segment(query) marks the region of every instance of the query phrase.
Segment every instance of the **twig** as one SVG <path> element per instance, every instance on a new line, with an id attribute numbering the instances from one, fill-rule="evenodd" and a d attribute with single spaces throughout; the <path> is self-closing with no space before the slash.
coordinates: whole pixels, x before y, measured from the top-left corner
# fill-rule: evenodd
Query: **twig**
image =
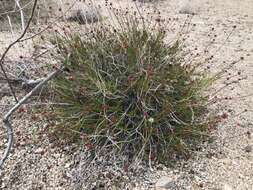
<path id="1" fill-rule="evenodd" d="M 25 26 L 24 15 L 23 11 L 20 5 L 19 0 L 15 0 L 15 2 L 17 6 L 20 10 L 20 14 L 21 20 L 22 31 L 26 30 L 25 29 Z"/>
<path id="2" fill-rule="evenodd" d="M 0 62 L 0 67 L 4 75 L 4 76 L 6 79 L 12 94 L 16 102 L 18 102 L 18 100 L 16 96 L 13 88 L 10 82 L 6 72 L 4 66 L 3 67 L 4 60 L 8 52 L 15 44 L 20 42 L 20 41 L 25 35 L 29 27 L 33 17 L 35 10 L 38 0 L 34 0 L 34 3 L 31 15 L 28 21 L 27 25 L 24 30 L 22 34 L 21 34 L 19 38 L 9 45 L 1 57 Z"/>
<path id="3" fill-rule="evenodd" d="M 16 6 L 15 9 L 10 11 L 6 11 L 2 13 L 0 13 L 0 15 L 1 17 L 6 15 L 9 14 L 16 13 L 20 12 L 20 9 L 16 9 Z M 30 2 L 27 3 L 22 6 L 24 7 L 21 7 L 22 10 L 26 8 L 28 7 L 26 6 L 28 6 L 32 3 Z"/>
<path id="4" fill-rule="evenodd" d="M 33 38 L 41 34 L 47 30 L 52 27 L 53 24 L 55 24 L 55 22 L 60 20 L 61 18 L 65 18 L 64 17 L 68 11 L 70 11 L 73 6 L 74 6 L 76 2 L 75 2 L 71 4 L 66 11 L 62 12 L 64 13 L 56 19 L 55 19 L 49 24 L 44 28 L 38 32 L 32 35 L 33 36 L 27 36 L 29 37 L 20 40 L 19 42 L 22 42 Z"/>
<path id="5" fill-rule="evenodd" d="M 13 143 L 13 130 L 10 121 L 9 121 L 12 114 L 22 105 L 39 89 L 46 83 L 56 75 L 60 72 L 60 70 L 56 70 L 49 75 L 42 81 L 32 90 L 25 96 L 16 104 L 12 107 L 4 117 L 3 120 L 4 126 L 6 127 L 8 134 L 8 140 L 7 147 L 5 150 L 3 157 L 0 161 L 0 169 L 1 169 L 5 161 L 10 153 L 11 148 Z"/>
<path id="6" fill-rule="evenodd" d="M 56 102 L 40 102 L 38 103 L 27 103 L 23 104 L 24 106 L 29 107 L 39 107 L 44 106 L 42 107 L 49 106 L 72 106 L 73 104 L 66 103 Z M 0 107 L 11 107 L 15 106 L 15 104 L 0 104 Z"/>
<path id="7" fill-rule="evenodd" d="M 47 82 L 61 71 L 60 69 L 51 73 L 48 77 L 44 78 L 36 87 L 19 101 L 18 101 L 16 97 L 10 81 L 7 75 L 3 65 L 4 60 L 6 55 L 11 48 L 13 46 L 17 43 L 30 39 L 38 35 L 39 34 L 35 34 L 34 36 L 23 39 L 29 27 L 33 17 L 38 0 L 34 0 L 34 4 L 33 6 L 32 13 L 28 21 L 27 25 L 25 29 L 19 38 L 9 45 L 3 54 L 0 59 L 0 67 L 4 75 L 6 81 L 7 81 L 12 93 L 13 97 L 14 97 L 16 102 L 17 102 L 9 111 L 4 117 L 3 120 L 4 126 L 6 127 L 7 131 L 7 135 L 8 139 L 7 146 L 4 153 L 2 158 L 0 161 L 0 168 L 1 170 L 4 163 L 8 157 L 10 153 L 11 148 L 13 144 L 13 129 L 9 121 L 12 114 L 22 105 L 38 90 Z M 32 82 L 34 84 L 33 82 L 38 82 L 37 80 Z M 71 7 L 75 4 L 73 3 Z M 46 29 L 48 28 L 47 26 Z"/>
<path id="8" fill-rule="evenodd" d="M 57 73 L 61 70 L 57 70 L 53 72 L 49 75 L 43 80 L 32 90 L 17 103 L 5 116 L 3 120 L 5 122 L 7 120 L 9 120 L 10 115 L 23 104 L 26 102 L 29 97 L 30 97 L 40 88 L 47 82 L 57 74 L 59 74 Z"/>
<path id="9" fill-rule="evenodd" d="M 14 36 L 14 34 L 11 20 L 8 14 L 7 16 L 10 27 L 10 31 L 11 29 L 12 36 Z"/>

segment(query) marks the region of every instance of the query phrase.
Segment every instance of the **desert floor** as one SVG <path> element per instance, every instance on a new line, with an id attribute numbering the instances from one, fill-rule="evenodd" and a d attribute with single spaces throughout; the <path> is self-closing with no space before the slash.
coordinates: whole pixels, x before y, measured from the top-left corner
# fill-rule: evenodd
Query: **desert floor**
<path id="1" fill-rule="evenodd" d="M 101 168 L 97 166 L 87 172 L 95 173 L 89 180 L 82 178 L 82 165 L 78 164 L 76 159 L 80 159 L 78 153 L 70 154 L 72 147 L 67 145 L 63 148 L 58 147 L 48 139 L 47 135 L 40 135 L 36 132 L 41 127 L 32 122 L 29 113 L 18 113 L 14 116 L 13 123 L 15 134 L 15 143 L 10 156 L 0 173 L 0 189 L 20 190 L 55 189 L 90 189 L 84 184 L 93 183 L 93 189 L 133 189 L 137 190 L 146 189 L 176 189 L 181 190 L 185 189 L 236 190 L 253 190 L 253 184 L 253 81 L 253 0 L 192 0 L 188 2 L 180 2 L 176 0 L 164 0 L 153 3 L 137 3 L 141 10 L 147 11 L 155 8 L 161 12 L 162 18 L 172 20 L 168 26 L 169 30 L 168 38 L 173 38 L 187 19 L 187 15 L 179 12 L 195 12 L 188 27 L 186 45 L 188 50 L 202 55 L 204 50 L 208 45 L 208 52 L 204 56 L 214 56 L 208 63 L 212 72 L 219 71 L 233 62 L 242 59 L 229 70 L 228 74 L 232 78 L 241 80 L 230 87 L 219 92 L 217 97 L 224 99 L 211 107 L 218 109 L 219 113 L 228 113 L 228 119 L 220 125 L 214 134 L 215 140 L 212 144 L 206 144 L 189 160 L 178 163 L 172 168 L 167 168 L 159 165 L 151 170 L 144 168 L 142 174 L 127 174 L 114 168 Z M 18 69 L 27 66 L 27 71 L 35 78 L 40 76 L 44 67 L 43 62 L 37 63 L 29 62 L 29 58 L 36 56 L 35 52 L 43 46 L 37 38 L 17 45 L 11 49 L 7 57 L 6 67 L 11 76 L 17 73 Z M 7 88 L 5 82 L 0 80 L 0 117 L 11 107 L 7 105 L 15 103 L 9 93 L 4 93 Z M 12 34 L 8 29 L 0 32 L 0 56 L 10 42 L 19 36 L 18 30 Z M 117 6 L 121 8 L 132 5 L 133 1 L 112 1 Z M 210 93 L 224 84 L 225 78 L 212 87 Z M 97 4 L 104 4 L 104 1 L 97 0 Z M 3 142 L 0 142 L 0 153 L 3 146 Z M 1 131 L 4 127 L 0 122 Z M 0 138 L 3 138 L 2 132 L 0 132 Z M 109 170 L 113 175 L 107 175 Z M 42 60 L 47 61 L 46 56 Z"/>

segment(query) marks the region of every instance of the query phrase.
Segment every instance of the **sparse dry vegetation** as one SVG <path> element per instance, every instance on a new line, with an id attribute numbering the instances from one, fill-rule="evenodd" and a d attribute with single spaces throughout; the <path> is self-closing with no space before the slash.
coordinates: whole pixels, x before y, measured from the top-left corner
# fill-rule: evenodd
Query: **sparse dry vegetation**
<path id="1" fill-rule="evenodd" d="M 206 117 L 208 112 L 207 106 L 208 98 L 204 93 L 212 83 L 216 76 L 210 77 L 207 72 L 199 71 L 201 65 L 189 65 L 185 62 L 180 45 L 180 39 L 169 45 L 164 42 L 166 34 L 162 27 L 147 27 L 147 23 L 141 22 L 133 16 L 123 18 L 117 17 L 119 27 L 117 28 L 111 24 L 107 25 L 100 23 L 85 34 L 72 34 L 57 37 L 57 45 L 60 59 L 67 70 L 52 83 L 56 93 L 56 100 L 68 104 L 68 106 L 54 107 L 51 119 L 55 125 L 55 132 L 70 140 L 80 141 L 91 150 L 104 148 L 115 152 L 119 155 L 125 155 L 129 161 L 138 159 L 157 160 L 161 162 L 168 162 L 174 153 L 180 154 L 187 157 L 191 151 L 194 144 L 208 136 L 208 131 L 214 124 L 213 118 Z"/>
<path id="2" fill-rule="evenodd" d="M 2 0 L 0 3 L 0 22 L 2 26 L 0 27 L 0 31 L 5 30 L 20 28 L 19 24 L 21 26 L 23 21 L 26 25 L 26 23 L 30 16 L 33 5 L 33 0 L 22 0 L 16 1 L 20 3 L 18 5 L 15 0 Z M 53 6 L 55 9 L 56 3 L 51 0 L 44 0 L 46 1 L 42 1 L 38 2 L 35 13 L 33 17 L 33 23 L 36 24 L 49 18 L 53 15 Z"/>
<path id="3" fill-rule="evenodd" d="M 133 189 L 137 190 L 158 188 L 183 189 L 249 189 L 253 186 L 251 165 L 252 157 L 252 66 L 252 47 L 251 7 L 250 0 L 240 0 L 240 6 L 243 10 L 238 11 L 239 3 L 235 0 L 220 2 L 215 0 L 206 2 L 189 1 L 143 0 L 130 1 L 102 0 L 90 1 L 60 0 L 0 0 L 0 114 L 3 119 L 0 123 L 0 189 Z"/>

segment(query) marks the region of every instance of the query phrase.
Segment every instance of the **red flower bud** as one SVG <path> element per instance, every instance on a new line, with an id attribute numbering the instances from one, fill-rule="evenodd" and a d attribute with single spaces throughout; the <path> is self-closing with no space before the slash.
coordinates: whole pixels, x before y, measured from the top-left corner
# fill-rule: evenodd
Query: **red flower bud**
<path id="1" fill-rule="evenodd" d="M 221 116 L 222 119 L 227 119 L 228 118 L 228 114 L 227 113 L 223 113 Z"/>
<path id="2" fill-rule="evenodd" d="M 104 110 L 108 110 L 109 108 L 109 106 L 105 104 L 102 104 L 102 109 Z"/>
<path id="3" fill-rule="evenodd" d="M 92 150 L 93 149 L 93 145 L 91 143 L 87 143 L 86 145 L 85 143 L 85 147 L 89 150 Z"/>
<path id="4" fill-rule="evenodd" d="M 24 111 L 26 110 L 22 107 L 20 108 L 19 108 L 17 112 L 20 113 L 26 112 Z"/>
<path id="5" fill-rule="evenodd" d="M 147 77 L 150 78 L 152 76 L 153 70 L 151 65 L 148 65 L 147 70 Z"/>

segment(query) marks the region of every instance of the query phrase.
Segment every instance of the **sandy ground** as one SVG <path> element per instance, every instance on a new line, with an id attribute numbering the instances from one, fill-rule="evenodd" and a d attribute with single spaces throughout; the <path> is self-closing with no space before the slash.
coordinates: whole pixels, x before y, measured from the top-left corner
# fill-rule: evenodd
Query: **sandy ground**
<path id="1" fill-rule="evenodd" d="M 212 107 L 219 108 L 220 113 L 228 113 L 228 120 L 220 125 L 214 135 L 216 140 L 211 144 L 205 145 L 189 161 L 178 163 L 173 169 L 160 166 L 151 171 L 147 171 L 140 176 L 128 178 L 128 189 L 194 189 L 253 190 L 253 153 L 252 149 L 253 143 L 253 49 L 253 0 L 210 0 L 182 2 L 175 0 L 165 0 L 154 3 L 147 3 L 140 8 L 147 10 L 154 6 L 159 9 L 163 18 L 173 20 L 169 35 L 173 36 L 188 16 L 179 13 L 180 9 L 193 11 L 197 14 L 192 18 L 186 42 L 187 47 L 196 53 L 202 53 L 209 43 L 213 41 L 206 56 L 214 56 L 208 64 L 213 72 L 218 71 L 242 57 L 244 59 L 228 71 L 229 80 L 242 78 L 239 82 L 217 94 L 217 96 L 225 99 Z M 71 148 L 66 146 L 63 150 L 58 148 L 44 135 L 38 135 L 39 127 L 32 123 L 27 114 L 18 114 L 13 121 L 16 139 L 14 148 L 11 155 L 4 168 L 0 173 L 0 189 L 26 189 L 79 189 L 71 179 L 70 170 L 73 165 L 73 155 L 68 154 Z M 19 56 L 32 57 L 34 40 L 13 48 L 8 55 L 9 59 L 19 64 L 25 64 Z M 0 33 L 0 53 L 12 39 L 17 36 L 5 31 Z M 12 98 L 7 96 L 0 97 L 1 104 L 10 104 L 14 103 Z M 157 188 L 157 181 L 165 179 L 168 183 L 165 187 Z M 225 78 L 214 86 L 212 92 L 224 83 L 227 79 Z M 9 107 L 1 106 L 1 117 Z M 127 189 L 126 186 L 119 188 L 110 185 L 112 189 Z M 128 3 L 124 1 L 119 1 L 123 7 Z M 34 65 L 30 65 L 29 69 L 33 71 Z"/>

